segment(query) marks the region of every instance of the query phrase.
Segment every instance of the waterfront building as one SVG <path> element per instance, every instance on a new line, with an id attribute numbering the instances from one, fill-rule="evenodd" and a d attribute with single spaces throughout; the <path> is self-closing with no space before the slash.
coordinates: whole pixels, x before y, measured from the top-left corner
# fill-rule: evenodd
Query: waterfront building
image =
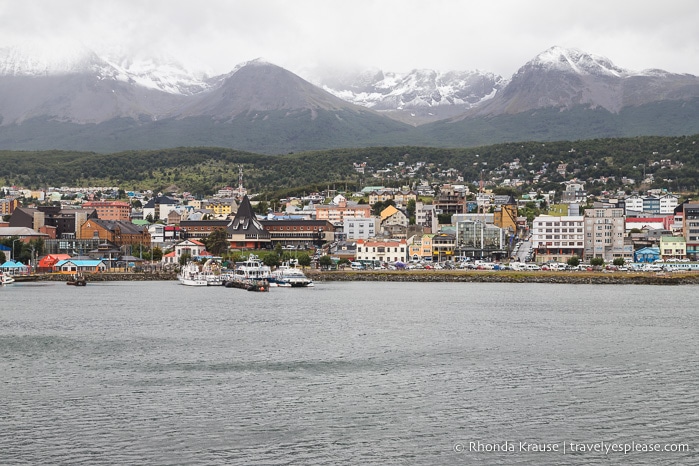
<path id="1" fill-rule="evenodd" d="M 507 257 L 507 233 L 504 229 L 479 221 L 466 220 L 456 222 L 455 255 L 473 258 L 499 260 Z"/>
<path id="2" fill-rule="evenodd" d="M 449 260 L 453 260 L 456 241 L 456 235 L 445 233 L 439 233 L 432 236 L 432 260 L 437 262 Z"/>
<path id="3" fill-rule="evenodd" d="M 407 258 L 408 250 L 407 242 L 404 238 L 399 240 L 358 240 L 356 243 L 356 261 L 406 262 Z"/>
<path id="4" fill-rule="evenodd" d="M 191 258 L 202 256 L 206 249 L 205 245 L 201 241 L 189 239 L 176 244 L 174 248 L 174 263 L 179 263 L 180 258 L 183 256 L 187 256 Z"/>
<path id="5" fill-rule="evenodd" d="M 645 247 L 635 251 L 633 258 L 634 262 L 641 263 L 652 263 L 659 259 L 660 259 L 660 248 L 656 247 Z"/>
<path id="6" fill-rule="evenodd" d="M 281 243 L 282 247 L 298 249 L 311 249 L 314 247 L 322 247 L 323 244 L 334 240 L 334 233 L 336 229 L 333 224 L 325 220 L 310 220 L 302 218 L 285 218 L 262 219 L 260 223 L 268 233 L 270 237 L 270 244 L 273 247 Z"/>
<path id="7" fill-rule="evenodd" d="M 416 235 L 412 237 L 411 241 L 409 241 L 408 252 L 409 259 L 413 261 L 426 260 L 432 260 L 433 256 L 433 238 L 436 234 L 428 233 L 429 234 Z"/>
<path id="8" fill-rule="evenodd" d="M 660 240 L 660 246 L 661 258 L 665 260 L 670 259 L 684 259 L 686 256 L 686 242 L 683 236 L 662 236 Z"/>
<path id="9" fill-rule="evenodd" d="M 271 239 L 271 235 L 257 218 L 253 210 L 247 195 L 245 195 L 242 200 L 235 216 L 226 229 L 230 242 L 231 248 L 244 249 L 268 249 L 272 247 Z"/>
<path id="10" fill-rule="evenodd" d="M 624 209 L 620 208 L 598 207 L 585 209 L 584 221 L 585 239 L 584 259 L 588 260 L 594 257 L 601 257 L 607 262 L 611 262 L 614 258 L 620 257 L 631 260 L 634 251 L 625 245 L 624 239 L 625 235 L 625 220 Z"/>
<path id="11" fill-rule="evenodd" d="M 686 243 L 686 255 L 695 260 L 699 257 L 699 203 L 685 203 L 683 206 L 683 230 Z"/>
<path id="12" fill-rule="evenodd" d="M 532 247 L 536 252 L 536 261 L 540 263 L 549 262 L 565 262 L 573 256 L 582 258 L 584 251 L 584 216 L 562 216 L 540 215 L 533 220 L 532 227 Z"/>

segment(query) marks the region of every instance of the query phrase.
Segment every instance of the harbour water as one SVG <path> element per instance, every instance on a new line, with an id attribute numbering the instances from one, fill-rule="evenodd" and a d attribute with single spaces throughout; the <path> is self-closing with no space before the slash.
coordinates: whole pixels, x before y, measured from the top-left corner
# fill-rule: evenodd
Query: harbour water
<path id="1" fill-rule="evenodd" d="M 314 288 L 276 289 L 261 294 L 220 287 L 186 287 L 173 282 L 102 282 L 75 289 L 62 283 L 17 283 L 0 288 L 0 465 L 72 464 L 103 465 L 125 464 L 190 465 L 243 464 L 356 465 L 545 464 L 699 464 L 699 312 L 697 287 L 455 283 L 318 282 Z M 626 444 L 642 451 L 623 453 Z"/>

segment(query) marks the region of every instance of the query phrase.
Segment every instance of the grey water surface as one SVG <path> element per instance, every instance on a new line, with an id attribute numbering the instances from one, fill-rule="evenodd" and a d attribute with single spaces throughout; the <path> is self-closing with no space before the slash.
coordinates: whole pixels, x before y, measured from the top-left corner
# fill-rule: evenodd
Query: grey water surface
<path id="1" fill-rule="evenodd" d="M 133 464 L 386 465 L 515 464 L 699 464 L 699 288 L 692 286 L 657 286 L 369 282 L 319 283 L 308 289 L 277 288 L 262 294 L 220 287 L 186 287 L 174 282 L 101 282 L 80 288 L 43 282 L 11 284 L 0 288 L 0 465 L 45 464 L 96 465 Z M 627 453 L 613 449 L 636 448 Z"/>

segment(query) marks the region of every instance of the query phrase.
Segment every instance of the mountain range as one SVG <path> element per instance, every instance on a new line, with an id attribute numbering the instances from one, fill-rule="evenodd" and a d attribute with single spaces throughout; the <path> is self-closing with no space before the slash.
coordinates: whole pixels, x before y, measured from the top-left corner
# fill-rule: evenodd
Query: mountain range
<path id="1" fill-rule="evenodd" d="M 574 49 L 552 47 L 525 63 L 509 80 L 489 72 L 416 70 L 404 74 L 376 70 L 306 79 L 262 59 L 244 63 L 225 75 L 210 77 L 193 73 L 170 61 L 138 63 L 108 60 L 83 47 L 64 58 L 43 57 L 15 49 L 0 49 L 0 150 L 44 150 L 55 149 L 106 152 L 186 146 L 218 146 L 269 154 L 348 147 L 405 146 L 465 147 L 513 141 L 540 141 L 657 135 L 673 136 L 699 133 L 699 77 L 657 70 L 631 71 L 618 67 L 607 59 Z"/>

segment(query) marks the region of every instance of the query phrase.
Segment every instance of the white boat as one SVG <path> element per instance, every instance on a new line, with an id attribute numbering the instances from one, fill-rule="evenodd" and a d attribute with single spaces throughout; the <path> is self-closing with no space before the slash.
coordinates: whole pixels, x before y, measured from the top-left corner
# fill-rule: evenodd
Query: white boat
<path id="1" fill-rule="evenodd" d="M 277 286 L 302 287 L 307 287 L 314 286 L 313 282 L 310 278 L 306 277 L 302 270 L 296 267 L 296 262 L 282 265 L 272 273 L 272 277 L 270 281 L 277 284 Z"/>
<path id="2" fill-rule="evenodd" d="M 236 264 L 236 267 L 232 274 L 229 274 L 224 284 L 226 287 L 241 288 L 253 291 L 269 291 L 269 281 L 271 277 L 271 270 L 269 266 L 265 265 L 256 255 L 250 254 L 247 260 Z"/>
<path id="3" fill-rule="evenodd" d="M 9 274 L 5 272 L 0 272 L 0 285 L 10 284 L 11 283 L 15 282 L 15 279 Z"/>
<path id="4" fill-rule="evenodd" d="M 200 271 L 198 264 L 193 262 L 189 262 L 183 266 L 178 277 L 181 284 L 189 286 L 208 286 L 208 282 L 205 274 Z"/>

